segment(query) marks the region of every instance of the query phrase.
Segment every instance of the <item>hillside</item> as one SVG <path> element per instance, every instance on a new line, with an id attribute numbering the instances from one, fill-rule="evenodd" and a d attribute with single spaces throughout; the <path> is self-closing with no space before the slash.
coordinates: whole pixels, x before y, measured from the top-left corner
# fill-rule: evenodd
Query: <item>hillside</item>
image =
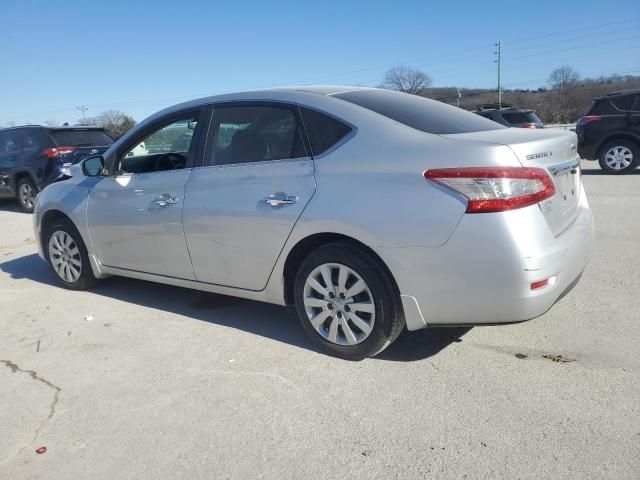
<path id="1" fill-rule="evenodd" d="M 613 76 L 604 78 L 592 79 L 584 79 L 567 91 L 564 103 L 559 100 L 559 95 L 557 91 L 541 88 L 537 90 L 503 90 L 503 103 L 511 104 L 517 107 L 535 110 L 538 116 L 546 123 L 573 123 L 586 112 L 593 98 L 602 96 L 617 91 L 640 88 L 640 76 Z M 481 89 L 461 89 L 460 107 L 469 110 L 474 110 L 478 104 L 497 102 L 497 90 Z M 424 89 L 421 95 L 457 106 L 457 89 L 453 87 L 431 88 Z"/>

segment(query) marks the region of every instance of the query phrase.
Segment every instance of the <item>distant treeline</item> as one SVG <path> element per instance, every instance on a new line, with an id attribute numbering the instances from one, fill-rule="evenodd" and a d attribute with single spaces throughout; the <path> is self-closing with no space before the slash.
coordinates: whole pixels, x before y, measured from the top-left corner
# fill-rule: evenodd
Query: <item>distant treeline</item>
<path id="1" fill-rule="evenodd" d="M 573 123 L 586 112 L 593 99 L 614 92 L 631 89 L 640 89 L 640 76 L 614 76 L 591 79 L 587 78 L 579 80 L 561 90 L 542 88 L 535 90 L 503 90 L 502 102 L 521 108 L 534 110 L 544 123 Z M 497 103 L 497 90 L 481 89 L 461 89 L 460 107 L 469 110 L 474 110 L 480 104 Z M 458 96 L 458 89 L 445 87 L 447 88 L 425 88 L 420 94 L 426 97 L 439 100 L 457 106 Z"/>

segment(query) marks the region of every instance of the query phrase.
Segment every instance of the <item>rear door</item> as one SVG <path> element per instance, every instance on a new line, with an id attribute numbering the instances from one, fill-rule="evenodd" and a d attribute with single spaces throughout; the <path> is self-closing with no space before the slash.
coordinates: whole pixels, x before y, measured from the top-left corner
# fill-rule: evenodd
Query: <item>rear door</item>
<path id="1" fill-rule="evenodd" d="M 298 108 L 288 104 L 269 102 L 237 102 L 215 106 L 207 142 L 205 163 L 193 171 L 187 183 L 183 217 L 185 234 L 197 279 L 204 282 L 252 290 L 264 289 L 277 259 L 296 222 L 315 191 L 314 166 L 303 131 Z"/>

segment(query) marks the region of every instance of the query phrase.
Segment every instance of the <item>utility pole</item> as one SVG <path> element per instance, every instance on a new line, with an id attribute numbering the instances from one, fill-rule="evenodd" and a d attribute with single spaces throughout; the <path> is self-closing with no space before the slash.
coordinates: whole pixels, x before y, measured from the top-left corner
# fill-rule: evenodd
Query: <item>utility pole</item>
<path id="1" fill-rule="evenodd" d="M 89 108 L 83 105 L 81 106 L 76 107 L 77 109 L 78 110 L 82 112 L 82 124 L 85 125 L 85 113 L 88 109 Z"/>
<path id="2" fill-rule="evenodd" d="M 457 89 L 457 105 L 458 109 L 460 107 L 460 103 L 461 93 L 459 89 Z"/>
<path id="3" fill-rule="evenodd" d="M 494 46 L 498 49 L 494 52 L 497 56 L 497 59 L 493 61 L 497 64 L 497 79 L 498 101 L 498 107 L 501 108 L 502 102 L 501 78 L 501 43 L 499 40 Z"/>

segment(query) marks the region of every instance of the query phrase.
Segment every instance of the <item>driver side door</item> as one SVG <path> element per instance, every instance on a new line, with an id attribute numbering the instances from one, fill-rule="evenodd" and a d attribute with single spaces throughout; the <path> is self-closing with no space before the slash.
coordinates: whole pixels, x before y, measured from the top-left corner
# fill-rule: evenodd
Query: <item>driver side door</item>
<path id="1" fill-rule="evenodd" d="M 203 112 L 202 107 L 164 117 L 146 128 L 118 151 L 113 175 L 103 178 L 90 190 L 88 202 L 88 223 L 91 240 L 99 261 L 105 266 L 191 280 L 195 278 L 185 239 L 182 221 L 182 213 L 185 186 L 198 150 Z"/>

